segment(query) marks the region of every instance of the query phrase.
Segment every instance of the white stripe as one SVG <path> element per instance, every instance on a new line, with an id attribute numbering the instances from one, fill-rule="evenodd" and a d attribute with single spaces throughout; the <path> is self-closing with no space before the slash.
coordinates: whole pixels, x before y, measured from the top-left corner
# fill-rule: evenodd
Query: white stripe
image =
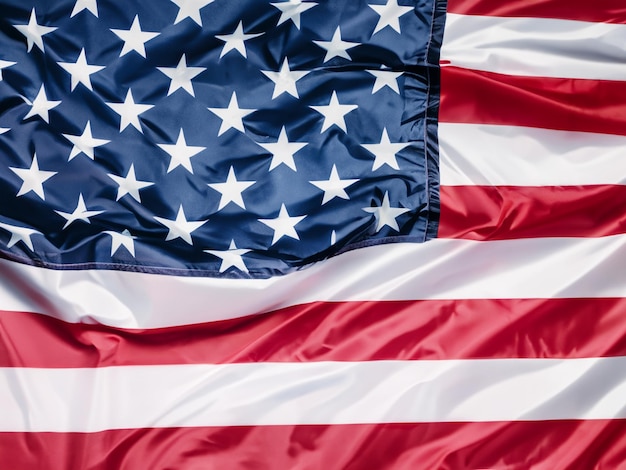
<path id="1" fill-rule="evenodd" d="M 591 79 L 626 80 L 625 52 L 626 36 L 626 25 L 555 19 L 531 18 L 509 18 L 459 15 L 448 13 L 440 59 L 450 61 L 452 65 L 467 68 L 514 75 Z"/>
<path id="2" fill-rule="evenodd" d="M 547 186 L 578 185 L 626 184 L 626 137 L 622 136 L 507 126 L 470 124 L 439 123 L 439 131 L 441 184 L 449 186 L 458 185 L 486 185 Z"/>
<path id="3" fill-rule="evenodd" d="M 244 316 L 314 301 L 517 298 L 626 297 L 626 235 L 596 238 L 567 238 L 525 239 L 484 242 L 438 239 L 422 244 L 389 244 L 355 250 L 286 276 L 267 280 L 242 280 L 180 277 L 116 271 L 56 271 L 0 260 L 0 310 L 42 313 L 73 322 L 99 323 L 125 328 L 152 328 L 205 322 Z"/>
<path id="4" fill-rule="evenodd" d="M 508 359 L 486 360 L 409 361 L 229 364 L 221 365 L 133 366 L 92 369 L 52 369 L 8 368 L 0 369 L 0 431 L 23 432 L 92 432 L 109 429 L 160 427 L 417 422 L 474 422 L 528 420 L 626 418 L 626 357 L 581 359 Z"/>

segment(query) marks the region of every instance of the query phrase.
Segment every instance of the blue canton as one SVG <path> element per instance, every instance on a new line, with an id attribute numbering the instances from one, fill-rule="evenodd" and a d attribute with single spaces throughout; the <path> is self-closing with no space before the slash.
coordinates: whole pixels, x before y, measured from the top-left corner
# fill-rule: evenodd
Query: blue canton
<path id="1" fill-rule="evenodd" d="M 56 269 L 115 269 L 221 277 L 266 277 L 282 274 L 356 247 L 397 241 L 422 242 L 436 236 L 439 209 L 436 122 L 438 103 L 438 57 L 443 25 L 443 9 L 437 0 L 275 0 L 164 0 L 115 2 L 102 0 L 41 1 L 1 0 L 0 31 L 0 257 Z"/>

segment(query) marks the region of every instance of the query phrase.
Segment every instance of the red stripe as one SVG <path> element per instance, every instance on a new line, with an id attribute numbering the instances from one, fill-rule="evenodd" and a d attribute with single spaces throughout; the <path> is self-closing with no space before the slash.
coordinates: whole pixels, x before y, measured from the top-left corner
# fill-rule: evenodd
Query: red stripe
<path id="1" fill-rule="evenodd" d="M 255 468 L 262 469 L 392 469 L 396 470 L 435 469 L 506 469 L 511 470 L 620 469 L 626 460 L 626 420 L 599 421 L 383 424 L 329 425 L 119 430 L 90 434 L 40 433 L 0 433 L 0 452 L 3 468 L 17 470 L 80 469 L 84 470 L 207 469 Z"/>
<path id="2" fill-rule="evenodd" d="M 626 5 L 623 0 L 599 0 L 595 1 L 583 0 L 526 0 L 518 1 L 486 0 L 449 0 L 447 11 L 451 13 L 471 15 L 510 17 L 530 17 L 578 20 L 582 21 L 626 24 Z"/>
<path id="3" fill-rule="evenodd" d="M 319 303 L 295 307 L 242 320 L 138 332 L 111 329 L 100 326 L 71 324 L 36 314 L 5 312 L 0 313 L 0 367 L 93 367 L 131 365 L 258 362 L 344 361 L 542 357 L 573 358 L 626 355 L 626 299 L 600 299 L 447 300 L 376 302 Z"/>
<path id="4" fill-rule="evenodd" d="M 626 135 L 626 82 L 558 78 L 528 77 L 514 76 L 459 68 L 450 66 L 441 68 L 441 95 L 440 122 L 447 122 L 497 124 L 612 134 Z"/>
<path id="5" fill-rule="evenodd" d="M 595 186 L 536 187 L 484 186 L 442 186 L 440 190 L 441 206 L 441 214 L 438 237 L 482 240 L 508 239 L 542 237 L 596 237 L 626 233 L 626 185 L 599 185 Z"/>

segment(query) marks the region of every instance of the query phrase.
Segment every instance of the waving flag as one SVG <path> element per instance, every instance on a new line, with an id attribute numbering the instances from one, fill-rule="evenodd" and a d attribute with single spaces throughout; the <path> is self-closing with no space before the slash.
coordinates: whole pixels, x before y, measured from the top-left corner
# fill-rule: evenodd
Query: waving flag
<path id="1" fill-rule="evenodd" d="M 377 468 L 617 468 L 626 458 L 625 347 L 626 230 L 625 81 L 626 8 L 612 2 L 453 0 L 345 0 L 339 1 L 173 0 L 114 2 L 101 0 L 35 1 L 0 0 L 0 441 L 1 465 L 14 469 Z"/>

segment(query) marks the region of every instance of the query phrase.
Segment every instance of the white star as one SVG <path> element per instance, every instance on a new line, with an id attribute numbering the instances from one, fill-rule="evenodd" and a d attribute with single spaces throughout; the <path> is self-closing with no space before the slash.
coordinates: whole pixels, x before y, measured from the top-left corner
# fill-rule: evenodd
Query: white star
<path id="1" fill-rule="evenodd" d="M 137 180 L 136 178 L 133 164 L 132 163 L 126 176 L 127 177 L 122 177 L 112 174 L 107 175 L 116 182 L 119 186 L 116 199 L 118 202 L 124 195 L 128 194 L 136 200 L 141 203 L 139 191 L 154 184 L 153 182 L 141 181 Z"/>
<path id="2" fill-rule="evenodd" d="M 278 3 L 272 3 L 270 4 L 281 11 L 281 15 L 278 21 L 277 26 L 278 26 L 290 20 L 293 22 L 297 29 L 300 29 L 301 14 L 306 11 L 318 5 L 316 2 L 304 2 L 300 0 L 287 0 L 289 1 Z"/>
<path id="3" fill-rule="evenodd" d="M 246 249 L 238 249 L 235 244 L 234 240 L 232 239 L 228 250 L 223 251 L 213 250 L 205 250 L 203 251 L 215 256 L 222 260 L 219 270 L 220 273 L 224 272 L 231 267 L 234 267 L 243 272 L 248 273 L 248 270 L 243 260 L 242 256 L 252 250 Z"/>
<path id="4" fill-rule="evenodd" d="M 342 41 L 340 27 L 337 27 L 331 40 L 332 41 L 320 41 L 314 40 L 313 42 L 327 51 L 324 59 L 324 63 L 335 57 L 341 57 L 350 60 L 352 60 L 347 50 L 360 45 L 360 43 Z"/>
<path id="5" fill-rule="evenodd" d="M 200 67 L 188 67 L 186 63 L 186 57 L 184 53 L 176 67 L 158 67 L 156 68 L 171 79 L 170 86 L 168 92 L 168 96 L 170 95 L 180 88 L 181 88 L 188 92 L 191 96 L 195 97 L 195 96 L 191 80 L 206 70 L 206 68 Z"/>
<path id="6" fill-rule="evenodd" d="M 111 141 L 107 140 L 93 138 L 89 120 L 87 122 L 84 130 L 81 136 L 65 134 L 62 135 L 74 145 L 67 160 L 70 161 L 79 154 L 83 153 L 91 159 L 94 160 L 94 148 L 107 144 Z"/>
<path id="7" fill-rule="evenodd" d="M 183 130 L 181 127 L 178 138 L 175 144 L 157 144 L 162 150 L 169 154 L 171 158 L 167 172 L 167 174 L 179 166 L 182 166 L 192 174 L 193 174 L 193 170 L 190 159 L 194 156 L 206 149 L 206 147 L 196 146 L 191 146 L 187 145 Z"/>
<path id="8" fill-rule="evenodd" d="M 349 196 L 344 189 L 359 181 L 358 179 L 350 179 L 342 180 L 340 179 L 335 165 L 333 165 L 329 179 L 320 181 L 311 181 L 309 182 L 325 192 L 324 193 L 322 204 L 322 206 L 336 197 L 343 199 L 349 199 Z"/>
<path id="9" fill-rule="evenodd" d="M 284 204 L 282 204 L 278 217 L 274 219 L 257 219 L 262 223 L 274 230 L 274 236 L 271 245 L 273 245 L 284 236 L 287 236 L 299 240 L 299 236 L 295 229 L 295 225 L 302 221 L 306 216 L 299 216 L 291 217 L 288 212 Z"/>
<path id="10" fill-rule="evenodd" d="M 386 5 L 369 5 L 380 17 L 373 33 L 374 34 L 388 26 L 395 30 L 397 33 L 401 33 L 399 18 L 410 11 L 414 11 L 414 8 L 409 6 L 399 6 L 397 0 L 387 0 Z"/>
<path id="11" fill-rule="evenodd" d="M 34 234 L 40 234 L 42 233 L 36 230 L 23 227 L 15 226 L 3 223 L 0 223 L 0 228 L 1 228 L 9 232 L 12 235 L 7 244 L 7 248 L 10 248 L 16 244 L 21 240 L 32 252 L 34 249 L 31 237 Z"/>
<path id="12" fill-rule="evenodd" d="M 245 205 L 242 196 L 242 192 L 244 191 L 255 183 L 255 181 L 238 181 L 234 172 L 234 168 L 231 166 L 225 183 L 212 183 L 207 185 L 221 194 L 221 198 L 219 204 L 218 211 L 222 209 L 231 202 L 234 203 L 243 209 L 245 209 Z"/>
<path id="13" fill-rule="evenodd" d="M 384 128 L 382 134 L 380 144 L 362 144 L 360 145 L 375 156 L 375 161 L 373 162 L 372 171 L 376 170 L 384 165 L 387 165 L 396 170 L 400 169 L 396 158 L 396 154 L 411 144 L 409 143 L 391 143 L 386 128 Z"/>
<path id="14" fill-rule="evenodd" d="M 120 247 L 124 247 L 134 258 L 135 256 L 134 243 L 134 238 L 126 228 L 122 233 L 110 231 L 103 232 L 111 236 L 111 257 L 115 256 L 114 255 Z"/>
<path id="15" fill-rule="evenodd" d="M 139 22 L 138 15 L 135 15 L 133 22 L 129 30 L 111 29 L 111 31 L 124 41 L 124 45 L 119 55 L 120 58 L 133 50 L 146 59 L 145 43 L 158 36 L 161 33 L 155 32 L 145 32 L 141 30 L 141 27 Z"/>
<path id="16" fill-rule="evenodd" d="M 218 134 L 220 136 L 230 129 L 233 128 L 243 133 L 245 129 L 242 119 L 248 115 L 256 111 L 256 109 L 243 108 L 239 108 L 236 93 L 233 91 L 229 104 L 227 108 L 206 108 L 218 116 L 222 121 Z"/>
<path id="17" fill-rule="evenodd" d="M 215 0 L 170 0 L 174 3 L 179 7 L 179 11 L 175 20 L 173 24 L 177 24 L 182 21 L 186 18 L 190 18 L 200 26 L 202 26 L 202 21 L 200 13 L 200 10 L 211 3 Z"/>
<path id="18" fill-rule="evenodd" d="M 182 205 L 181 205 L 175 220 L 166 219 L 159 217 L 153 217 L 156 221 L 167 227 L 169 231 L 165 241 L 168 241 L 180 238 L 190 245 L 194 245 L 191 237 L 191 233 L 207 222 L 208 219 L 201 221 L 188 221 L 186 218 Z"/>
<path id="19" fill-rule="evenodd" d="M 288 93 L 294 97 L 299 99 L 298 90 L 297 92 L 296 82 L 308 74 L 311 71 L 292 71 L 290 70 L 287 58 L 285 58 L 279 72 L 269 71 L 260 71 L 275 83 L 272 99 L 274 99 L 284 93 Z"/>
<path id="20" fill-rule="evenodd" d="M 43 47 L 43 36 L 57 30 L 58 28 L 51 26 L 43 26 L 37 23 L 37 15 L 35 11 L 34 7 L 30 13 L 30 19 L 28 20 L 28 24 L 15 24 L 12 26 L 26 37 L 26 51 L 30 52 L 34 45 L 38 47 L 41 52 L 44 52 Z"/>
<path id="21" fill-rule="evenodd" d="M 324 121 L 322 126 L 321 133 L 333 126 L 336 125 L 346 133 L 347 129 L 344 116 L 359 107 L 356 105 L 343 105 L 338 102 L 337 93 L 333 91 L 329 104 L 330 105 L 316 106 L 310 106 L 310 107 L 324 116 Z"/>
<path id="22" fill-rule="evenodd" d="M 56 210 L 54 211 L 61 216 L 66 219 L 66 222 L 62 229 L 64 230 L 71 224 L 75 221 L 80 220 L 90 224 L 89 218 L 100 214 L 105 211 L 91 211 L 87 210 L 81 193 L 78 200 L 77 206 L 72 213 L 68 213 Z"/>
<path id="23" fill-rule="evenodd" d="M 124 103 L 104 103 L 106 104 L 121 117 L 120 126 L 120 133 L 128 126 L 131 125 L 136 128 L 139 132 L 143 133 L 139 119 L 139 115 L 147 111 L 153 107 L 153 105 L 145 104 L 135 104 L 131 89 L 128 89 Z"/>
<path id="24" fill-rule="evenodd" d="M 74 17 L 77 14 L 85 9 L 89 11 L 96 17 L 98 17 L 97 0 L 77 0 L 70 16 L 70 18 Z"/>
<path id="25" fill-rule="evenodd" d="M 3 69 L 11 66 L 16 64 L 16 62 L 13 62 L 4 60 L 0 60 L 0 81 L 4 80 L 3 79 L 2 71 Z"/>
<path id="26" fill-rule="evenodd" d="M 396 218 L 410 210 L 408 209 L 391 207 L 389 201 L 388 192 L 386 192 L 383 199 L 382 205 L 378 207 L 366 207 L 362 209 L 365 211 L 374 214 L 377 222 L 377 226 L 376 231 L 379 232 L 384 226 L 388 226 L 394 230 L 399 232 L 399 227 Z"/>
<path id="27" fill-rule="evenodd" d="M 9 128 L 0 128 L 0 135 L 1 135 L 9 131 L 11 129 Z"/>
<path id="28" fill-rule="evenodd" d="M 71 75 L 71 91 L 73 91 L 80 82 L 91 91 L 93 91 L 90 76 L 105 68 L 105 66 L 89 65 L 86 60 L 85 50 L 83 47 L 75 63 L 58 62 L 59 65 Z"/>
<path id="29" fill-rule="evenodd" d="M 222 50 L 220 54 L 220 58 L 232 50 L 236 50 L 245 58 L 247 58 L 247 54 L 245 46 L 245 41 L 262 35 L 264 33 L 249 34 L 245 34 L 243 30 L 243 22 L 240 21 L 236 29 L 232 34 L 224 35 L 216 35 L 215 37 L 225 42 Z"/>
<path id="30" fill-rule="evenodd" d="M 36 154 L 34 154 L 32 163 L 29 169 L 9 167 L 23 182 L 16 196 L 18 197 L 32 191 L 43 200 L 45 200 L 45 195 L 43 187 L 43 183 L 56 174 L 57 172 L 39 170 L 39 168 Z"/>
<path id="31" fill-rule="evenodd" d="M 23 119 L 24 120 L 37 115 L 41 117 L 41 119 L 47 123 L 49 123 L 49 111 L 59 105 L 62 101 L 49 101 L 47 97 L 45 89 L 43 83 L 37 95 L 32 103 L 25 99 L 27 104 L 31 105 L 31 109 L 29 111 Z"/>
<path id="32" fill-rule="evenodd" d="M 282 127 L 278 139 L 277 143 L 257 143 L 272 154 L 272 162 L 271 160 L 269 171 L 271 171 L 279 166 L 279 165 L 284 164 L 293 170 L 297 171 L 294 159 L 294 154 L 307 145 L 309 144 L 305 142 L 289 142 L 286 132 L 285 127 Z"/>
<path id="33" fill-rule="evenodd" d="M 390 70 L 368 70 L 366 71 L 376 78 L 375 82 L 373 86 L 372 95 L 386 86 L 398 94 L 400 94 L 399 86 L 397 80 L 402 74 L 402 72 L 394 72 Z"/>

